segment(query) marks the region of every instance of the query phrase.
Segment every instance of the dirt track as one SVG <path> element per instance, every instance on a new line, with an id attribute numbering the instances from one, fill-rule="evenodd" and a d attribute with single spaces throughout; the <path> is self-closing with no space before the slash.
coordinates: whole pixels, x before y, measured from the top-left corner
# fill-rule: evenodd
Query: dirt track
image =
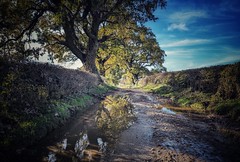
<path id="1" fill-rule="evenodd" d="M 121 94 L 130 96 L 132 102 L 134 106 L 134 112 L 137 118 L 136 122 L 128 129 L 122 132 L 113 150 L 114 150 L 106 160 L 111 161 L 182 161 L 186 162 L 191 161 L 223 161 L 220 150 L 216 147 L 223 139 L 212 130 L 212 126 L 208 125 L 206 122 L 193 120 L 183 115 L 172 112 L 167 109 L 162 110 L 160 109 L 156 109 L 156 106 L 160 104 L 159 101 L 149 94 L 138 91 L 126 91 L 117 92 Z"/>
<path id="2" fill-rule="evenodd" d="M 175 161 L 179 162 L 200 161 L 232 161 L 230 160 L 224 160 L 222 156 L 227 150 L 224 146 L 224 138 L 217 133 L 211 122 L 206 122 L 201 116 L 199 119 L 189 118 L 187 114 L 181 114 L 173 112 L 166 108 L 162 109 L 157 108 L 161 103 L 160 101 L 150 94 L 135 90 L 119 90 L 109 94 L 112 94 L 128 95 L 134 107 L 133 112 L 136 118 L 132 125 L 120 133 L 118 135 L 116 140 L 104 135 L 104 131 L 97 128 L 95 121 L 95 116 L 98 109 L 97 105 L 80 115 L 63 127 L 54 131 L 50 134 L 38 144 L 25 149 L 15 157 L 10 154 L 10 157 L 14 157 L 12 161 L 49 161 L 49 155 L 54 154 L 52 162 L 59 161 L 69 162 L 76 161 L 99 161 L 108 162 L 117 161 L 121 162 L 128 161 L 137 161 L 141 162 L 146 161 L 150 162 L 159 161 Z M 81 134 L 86 133 L 89 145 L 87 145 L 83 152 L 85 154 L 84 158 L 78 158 L 75 153 L 76 141 L 82 139 Z M 107 142 L 107 149 L 105 153 L 99 150 L 99 145 L 98 140 L 99 136 L 104 142 Z M 62 149 L 62 141 L 67 140 L 65 149 Z"/>

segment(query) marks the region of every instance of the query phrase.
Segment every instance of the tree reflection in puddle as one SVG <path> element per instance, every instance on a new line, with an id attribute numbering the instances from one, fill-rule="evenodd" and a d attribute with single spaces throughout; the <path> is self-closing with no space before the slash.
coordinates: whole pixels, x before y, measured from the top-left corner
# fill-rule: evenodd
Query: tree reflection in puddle
<path id="1" fill-rule="evenodd" d="M 104 133 L 106 135 L 109 137 L 116 137 L 122 130 L 127 128 L 131 126 L 134 120 L 133 107 L 133 106 L 129 101 L 129 97 L 127 96 L 123 96 L 118 95 L 114 96 L 107 96 L 106 98 L 101 104 L 98 111 L 97 112 L 95 120 L 97 124 L 98 128 L 100 128 Z"/>
<path id="2" fill-rule="evenodd" d="M 81 123 L 85 125 L 84 131 L 80 132 L 77 137 L 72 135 L 67 134 L 69 139 L 65 138 L 54 146 L 48 146 L 49 153 L 47 158 L 46 156 L 44 161 L 54 162 L 57 161 L 69 161 L 73 162 L 82 161 L 99 161 L 107 155 L 108 151 L 112 151 L 111 149 L 114 142 L 120 133 L 120 132 L 129 127 L 133 124 L 135 118 L 133 112 L 133 105 L 129 102 L 129 97 L 125 96 L 107 96 L 105 100 L 101 102 L 96 114 L 95 120 L 96 124 Z"/>

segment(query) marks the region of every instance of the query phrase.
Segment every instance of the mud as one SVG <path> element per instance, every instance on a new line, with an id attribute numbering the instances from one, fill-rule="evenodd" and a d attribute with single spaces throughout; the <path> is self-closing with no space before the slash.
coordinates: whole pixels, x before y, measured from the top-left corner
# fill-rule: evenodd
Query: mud
<path id="1" fill-rule="evenodd" d="M 200 121 L 194 121 L 191 119 L 180 114 L 173 112 L 167 108 L 157 109 L 154 107 L 159 107 L 159 101 L 149 94 L 146 94 L 139 91 L 122 91 L 121 94 L 129 95 L 135 108 L 134 110 L 137 120 L 131 127 L 123 132 L 118 140 L 108 161 L 185 161 L 183 162 L 192 161 L 224 161 L 219 150 L 215 144 L 222 140 L 223 140 L 207 123 Z"/>
<path id="2" fill-rule="evenodd" d="M 117 161 L 121 162 L 126 161 L 142 161 L 154 162 L 152 161 L 189 162 L 228 161 L 222 156 L 226 150 L 224 147 L 224 142 L 225 138 L 218 133 L 211 122 L 207 122 L 202 117 L 200 121 L 188 116 L 189 115 L 171 111 L 166 107 L 159 109 L 161 101 L 150 94 L 135 90 L 119 90 L 113 93 L 118 95 L 129 96 L 130 100 L 134 107 L 133 112 L 135 118 L 134 122 L 131 121 L 127 129 L 122 130 L 114 138 L 106 136 L 103 130 L 98 129 L 95 118 L 98 108 L 98 104 L 91 108 L 84 114 L 76 116 L 76 118 L 60 129 L 56 130 L 45 138 L 35 145 L 21 150 L 17 150 L 18 155 L 11 160 L 16 161 L 52 161 L 50 162 L 61 161 L 73 162 L 82 161 Z"/>

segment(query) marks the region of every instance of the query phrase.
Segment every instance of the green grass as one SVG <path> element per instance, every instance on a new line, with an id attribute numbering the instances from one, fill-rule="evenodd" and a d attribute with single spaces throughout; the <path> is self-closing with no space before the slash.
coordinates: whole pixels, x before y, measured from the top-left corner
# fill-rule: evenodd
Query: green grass
<path id="1" fill-rule="evenodd" d="M 166 85 L 162 84 L 157 84 L 159 85 L 153 84 L 148 84 L 145 86 L 141 86 L 135 87 L 141 89 L 144 91 L 149 92 L 155 92 L 162 87 Z"/>
<path id="2" fill-rule="evenodd" d="M 177 101 L 177 104 L 181 106 L 189 106 L 191 102 L 192 101 L 188 98 L 182 97 L 183 98 L 179 98 Z"/>
<path id="3" fill-rule="evenodd" d="M 104 94 L 108 92 L 109 90 L 113 90 L 117 87 L 106 85 L 107 84 L 102 84 L 89 90 L 88 94 L 92 95 L 90 94 L 99 95 Z"/>
<path id="4" fill-rule="evenodd" d="M 239 121 L 240 121 L 240 100 L 228 100 L 224 101 L 219 98 L 216 98 L 216 96 L 209 93 L 205 93 L 198 91 L 191 91 L 191 89 L 183 89 L 180 91 L 173 91 L 172 87 L 168 85 L 164 85 L 160 84 L 155 86 L 152 84 L 146 86 L 146 89 L 152 88 L 151 92 L 152 92 L 162 97 L 172 98 L 173 104 L 174 105 L 181 107 L 188 107 L 199 112 L 209 112 L 209 111 L 220 115 L 224 115 L 229 116 L 232 120 Z M 153 90 L 154 87 L 159 87 L 154 89 Z"/>
<path id="5" fill-rule="evenodd" d="M 63 99 L 59 100 L 52 100 L 44 109 L 39 115 L 38 117 L 31 118 L 27 117 L 23 117 L 16 119 L 17 125 L 6 135 L 0 141 L 0 145 L 4 147 L 17 143 L 20 144 L 26 144 L 26 143 L 30 144 L 39 139 L 45 136 L 47 133 L 63 124 L 70 118 L 72 114 L 75 114 L 79 112 L 83 112 L 94 99 L 94 96 L 90 95 L 93 94 L 99 96 L 105 93 L 109 90 L 115 88 L 105 85 L 100 85 L 91 89 L 90 89 L 88 94 L 83 94 L 80 96 L 68 96 Z"/>

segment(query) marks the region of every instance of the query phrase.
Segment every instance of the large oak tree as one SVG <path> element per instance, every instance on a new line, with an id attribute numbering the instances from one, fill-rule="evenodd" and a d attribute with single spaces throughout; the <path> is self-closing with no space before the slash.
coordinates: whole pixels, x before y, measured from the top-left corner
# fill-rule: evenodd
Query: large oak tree
<path id="1" fill-rule="evenodd" d="M 39 54 L 47 53 L 51 54 L 60 59 L 67 58 L 72 58 L 68 56 L 74 56 L 81 60 L 85 69 L 90 72 L 98 74 L 95 62 L 100 43 L 105 41 L 112 35 L 103 35 L 99 38 L 99 29 L 104 27 L 105 24 L 112 23 L 117 23 L 123 21 L 132 20 L 141 24 L 149 20 L 157 20 L 153 13 L 159 7 L 166 7 L 166 0 L 30 0 L 26 1 L 22 0 L 2 0 L 0 3 L 0 50 L 2 56 L 11 58 L 14 56 L 21 56 L 23 59 L 30 56 L 38 57 Z"/>

